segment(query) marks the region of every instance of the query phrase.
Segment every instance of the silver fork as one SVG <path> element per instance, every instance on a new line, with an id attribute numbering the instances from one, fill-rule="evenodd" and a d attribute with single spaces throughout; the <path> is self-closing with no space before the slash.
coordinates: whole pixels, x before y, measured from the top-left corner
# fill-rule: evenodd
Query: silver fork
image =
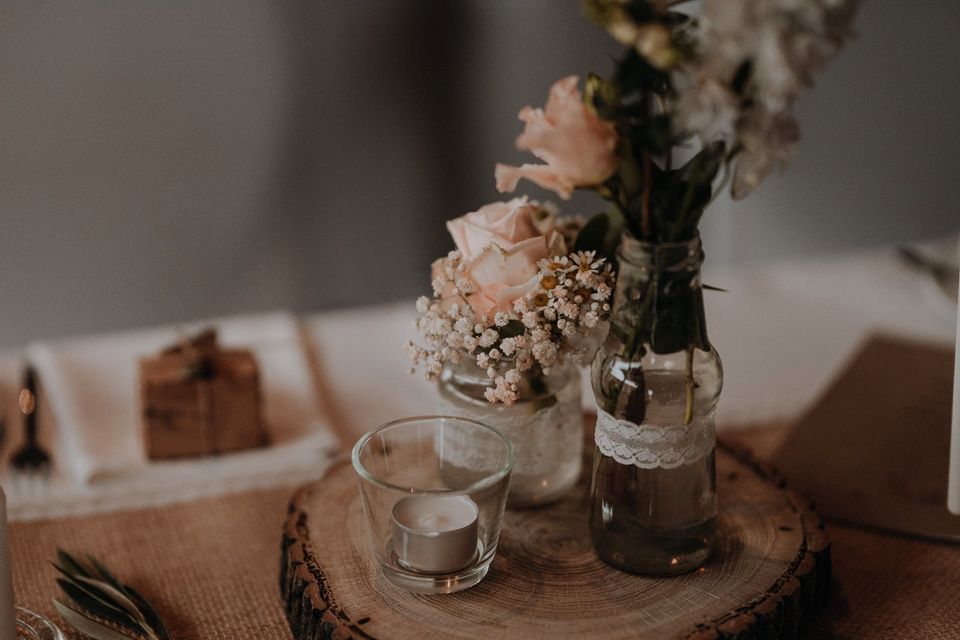
<path id="1" fill-rule="evenodd" d="M 24 445 L 11 457 L 11 465 L 14 471 L 13 478 L 18 490 L 26 497 L 36 496 L 41 492 L 45 491 L 51 471 L 51 458 L 38 441 L 37 420 L 36 372 L 29 364 L 25 367 L 23 383 L 19 396 L 19 409 L 22 416 L 24 431 Z"/>

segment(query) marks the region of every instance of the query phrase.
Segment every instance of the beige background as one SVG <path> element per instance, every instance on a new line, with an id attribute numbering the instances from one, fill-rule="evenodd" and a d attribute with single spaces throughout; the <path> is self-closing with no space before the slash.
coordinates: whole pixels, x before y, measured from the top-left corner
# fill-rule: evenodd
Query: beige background
<path id="1" fill-rule="evenodd" d="M 522 159 L 511 144 L 521 125 L 513 118 L 522 104 L 541 103 L 551 82 L 565 73 L 609 70 L 606 55 L 615 50 L 604 35 L 581 18 L 574 0 L 411 0 L 330 2 L 176 1 L 7 1 L 0 5 L 0 346 L 16 346 L 41 337 L 97 331 L 274 307 L 316 309 L 411 297 L 426 288 L 426 263 L 450 245 L 440 222 L 494 199 L 492 164 Z M 858 24 L 859 37 L 799 107 L 805 139 L 791 170 L 733 209 L 721 199 L 707 215 L 704 232 L 712 264 L 738 264 L 944 234 L 959 227 L 960 83 L 958 79 L 960 4 L 950 0 L 905 3 L 865 1 Z M 597 203 L 581 197 L 570 210 L 593 211 Z"/>

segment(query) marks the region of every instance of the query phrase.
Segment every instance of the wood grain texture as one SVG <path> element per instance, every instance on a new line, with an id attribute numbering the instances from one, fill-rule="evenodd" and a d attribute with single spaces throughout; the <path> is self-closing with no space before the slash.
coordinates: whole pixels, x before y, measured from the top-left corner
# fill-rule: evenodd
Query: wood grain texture
<path id="1" fill-rule="evenodd" d="M 806 501 L 789 491 L 774 470 L 756 461 L 745 448 L 720 442 L 717 453 L 720 512 L 718 549 L 703 568 L 682 576 L 655 579 L 622 574 L 599 561 L 593 552 L 586 522 L 589 477 L 565 499 L 549 508 L 507 513 L 496 558 L 486 579 L 468 591 L 442 596 L 413 595 L 393 587 L 378 574 L 369 550 L 355 477 L 348 461 L 335 466 L 323 481 L 300 489 L 291 500 L 282 539 L 280 586 L 293 636 L 298 640 L 329 638 L 378 638 L 384 640 L 432 638 L 548 638 L 601 636 L 605 638 L 794 638 L 825 601 L 830 581 L 829 543 L 823 524 Z"/>

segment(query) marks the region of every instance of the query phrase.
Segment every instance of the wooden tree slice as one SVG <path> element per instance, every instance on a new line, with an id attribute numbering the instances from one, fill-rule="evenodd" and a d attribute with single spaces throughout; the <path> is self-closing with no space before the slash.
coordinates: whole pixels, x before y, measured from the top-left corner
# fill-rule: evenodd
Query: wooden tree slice
<path id="1" fill-rule="evenodd" d="M 589 478 L 557 505 L 537 510 L 507 512 L 498 552 L 488 575 L 479 585 L 457 594 L 429 596 L 410 594 L 387 583 L 376 569 L 367 539 L 355 476 L 348 461 L 335 466 L 324 480 L 303 488 L 292 498 L 282 540 L 280 587 L 295 640 L 327 638 L 376 638 L 384 640 L 417 640 L 427 638 L 495 638 L 499 640 L 601 636 L 605 638 L 793 638 L 826 598 L 830 573 L 829 545 L 823 525 L 804 500 L 788 491 L 774 471 L 756 462 L 747 451 L 720 443 L 717 452 L 720 515 L 717 550 L 705 566 L 689 574 L 667 578 L 645 578 L 618 572 L 597 559 L 592 548 L 586 521 Z"/>

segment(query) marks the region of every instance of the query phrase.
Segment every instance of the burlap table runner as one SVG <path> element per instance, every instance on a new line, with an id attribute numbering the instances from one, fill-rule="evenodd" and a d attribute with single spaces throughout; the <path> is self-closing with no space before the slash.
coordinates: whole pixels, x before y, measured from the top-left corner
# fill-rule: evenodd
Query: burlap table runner
<path id="1" fill-rule="evenodd" d="M 66 632 L 67 628 L 55 615 L 51 600 L 58 592 L 54 570 L 49 564 L 58 546 L 95 555 L 152 602 L 169 623 L 170 631 L 177 640 L 290 639 L 278 591 L 280 529 L 292 487 L 233 495 L 155 509 L 11 525 L 14 582 L 18 604 L 53 617 Z"/>
<path id="2" fill-rule="evenodd" d="M 248 493 L 156 509 L 11 525 L 11 538 L 15 587 L 19 604 L 53 616 L 52 597 L 56 595 L 55 572 L 49 564 L 57 546 L 96 555 L 145 594 L 166 617 L 177 640 L 225 640 L 290 638 L 278 592 L 280 529 L 291 488 Z M 960 639 L 960 545 L 932 543 L 834 525 L 829 528 L 833 542 L 834 582 L 830 604 L 806 635 L 811 638 L 939 640 Z M 758 430 L 738 436 L 762 455 L 772 450 L 784 434 L 782 430 Z"/>

